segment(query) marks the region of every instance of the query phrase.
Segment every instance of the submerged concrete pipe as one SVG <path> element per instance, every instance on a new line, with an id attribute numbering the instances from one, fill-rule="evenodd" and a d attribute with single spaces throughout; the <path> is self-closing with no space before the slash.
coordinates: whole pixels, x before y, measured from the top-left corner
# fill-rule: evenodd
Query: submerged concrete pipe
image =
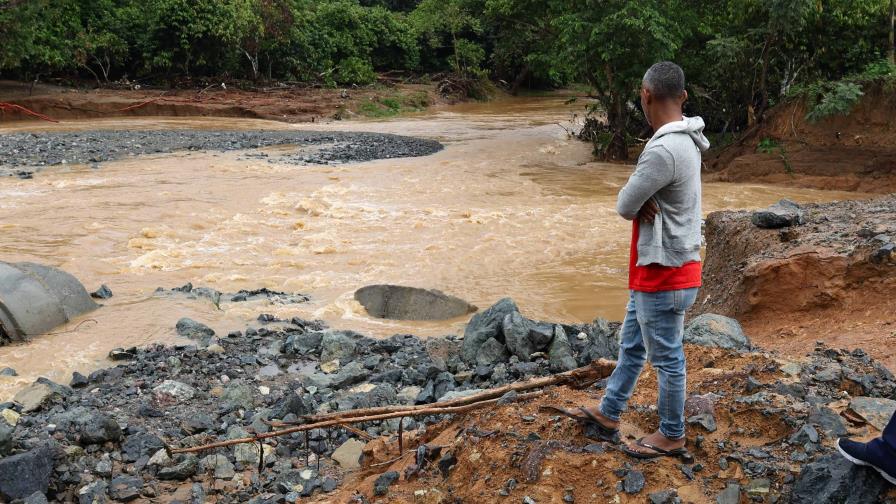
<path id="1" fill-rule="evenodd" d="M 0 261 L 0 345 L 7 341 L 24 341 L 31 337 L 45 333 L 84 313 L 94 310 L 99 306 L 91 298 L 84 287 L 74 276 L 55 268 L 33 263 L 9 263 Z"/>

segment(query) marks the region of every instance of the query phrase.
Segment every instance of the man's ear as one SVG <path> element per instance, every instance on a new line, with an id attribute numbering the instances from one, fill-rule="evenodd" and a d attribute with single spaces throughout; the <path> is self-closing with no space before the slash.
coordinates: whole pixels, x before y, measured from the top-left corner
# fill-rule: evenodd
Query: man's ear
<path id="1" fill-rule="evenodd" d="M 689 98 L 688 94 L 686 90 L 684 90 L 681 97 L 681 104 L 684 104 L 688 99 Z"/>

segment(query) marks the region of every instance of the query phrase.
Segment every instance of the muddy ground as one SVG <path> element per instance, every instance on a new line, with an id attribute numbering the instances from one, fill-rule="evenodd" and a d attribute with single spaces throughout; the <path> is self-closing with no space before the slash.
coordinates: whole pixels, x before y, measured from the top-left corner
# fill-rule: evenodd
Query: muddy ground
<path id="1" fill-rule="evenodd" d="M 891 350 L 896 342 L 896 299 L 892 296 L 896 285 L 896 195 L 868 200 L 805 205 L 802 210 L 804 224 L 774 229 L 762 229 L 753 224 L 750 212 L 718 212 L 709 215 L 706 226 L 706 258 L 704 263 L 703 286 L 693 313 L 718 313 L 738 319 L 752 338 L 763 346 L 796 355 L 817 339 L 835 346 L 862 347 L 892 369 L 896 369 L 896 357 Z"/>
<path id="2" fill-rule="evenodd" d="M 0 102 L 10 102 L 57 120 L 139 116 L 206 116 L 256 118 L 294 123 L 345 119 L 392 111 L 382 105 L 383 100 L 396 101 L 402 110 L 416 110 L 444 100 L 431 84 L 383 84 L 362 88 L 331 88 L 288 86 L 278 86 L 244 90 L 217 84 L 197 89 L 103 89 L 75 88 L 7 81 L 0 81 Z M 36 119 L 21 111 L 0 109 L 0 121 L 8 121 Z"/>
<path id="3" fill-rule="evenodd" d="M 770 112 L 765 120 L 728 147 L 712 151 L 705 159 L 705 181 L 770 183 L 822 189 L 855 191 L 881 194 L 896 192 L 896 123 L 892 120 L 896 115 L 896 96 L 890 90 L 870 89 L 849 115 L 828 117 L 815 123 L 805 120 L 806 108 L 802 101 L 785 102 Z"/>

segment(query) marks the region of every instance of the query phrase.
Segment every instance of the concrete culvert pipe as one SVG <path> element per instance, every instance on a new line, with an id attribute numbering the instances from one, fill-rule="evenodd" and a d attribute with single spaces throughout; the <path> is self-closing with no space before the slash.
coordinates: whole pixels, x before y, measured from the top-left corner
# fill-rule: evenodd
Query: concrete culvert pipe
<path id="1" fill-rule="evenodd" d="M 45 333 L 84 313 L 94 310 L 99 306 L 90 297 L 83 285 L 73 276 L 58 269 L 34 263 L 10 263 L 0 261 L 0 345 L 13 341 L 25 341 L 31 337 Z"/>

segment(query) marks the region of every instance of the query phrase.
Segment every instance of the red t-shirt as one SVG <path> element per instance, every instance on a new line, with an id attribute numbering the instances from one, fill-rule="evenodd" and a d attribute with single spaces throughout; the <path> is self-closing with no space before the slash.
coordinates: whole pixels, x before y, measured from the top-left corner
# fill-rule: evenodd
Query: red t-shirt
<path id="1" fill-rule="evenodd" d="M 684 289 L 701 286 L 702 267 L 700 261 L 694 261 L 686 263 L 679 267 L 673 267 L 651 264 L 644 266 L 637 266 L 638 255 L 637 246 L 639 234 L 639 221 L 637 217 L 633 222 L 633 227 L 630 258 L 629 283 L 629 289 L 642 292 L 653 292 Z"/>

